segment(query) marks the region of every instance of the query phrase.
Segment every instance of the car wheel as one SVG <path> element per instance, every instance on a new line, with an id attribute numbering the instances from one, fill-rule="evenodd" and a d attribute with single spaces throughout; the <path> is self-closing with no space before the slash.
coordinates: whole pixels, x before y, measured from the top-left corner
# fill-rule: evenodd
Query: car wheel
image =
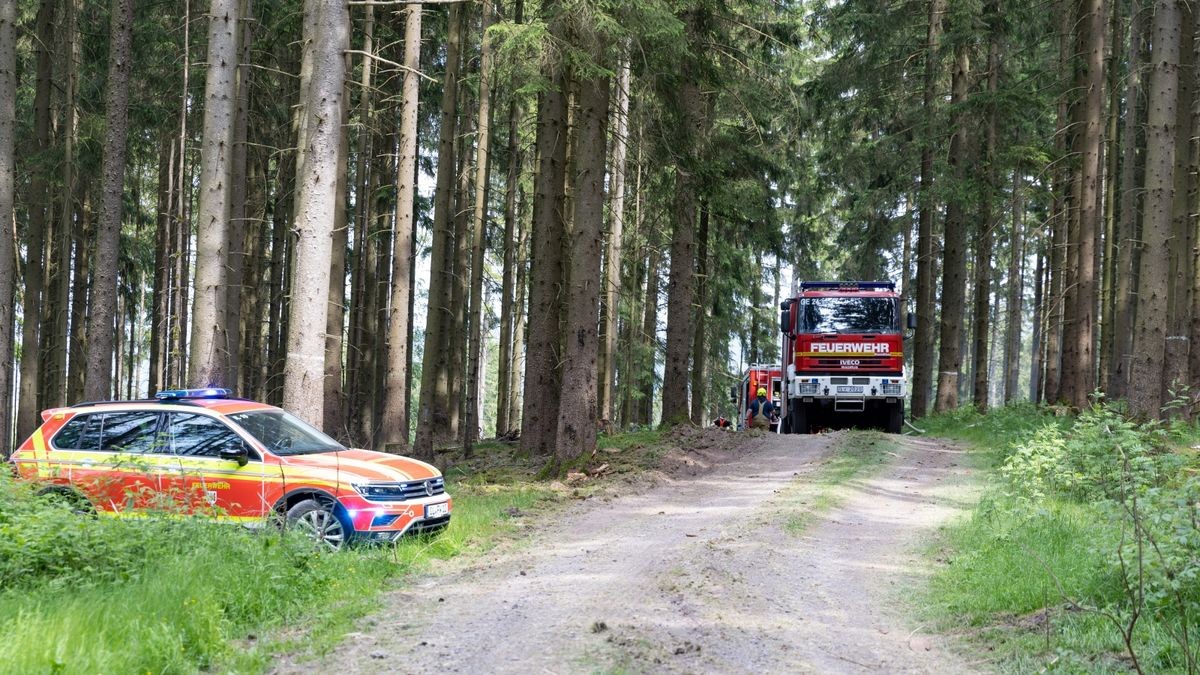
<path id="1" fill-rule="evenodd" d="M 70 488 L 64 487 L 46 487 L 37 492 L 38 496 L 63 504 L 69 508 L 74 513 L 80 515 L 96 515 L 95 507 L 84 495 Z"/>
<path id="2" fill-rule="evenodd" d="M 289 509 L 286 516 L 288 526 L 294 528 L 310 537 L 315 541 L 333 550 L 339 550 L 347 545 L 353 532 L 352 528 L 336 513 L 334 506 L 312 499 L 307 499 L 296 504 Z"/>

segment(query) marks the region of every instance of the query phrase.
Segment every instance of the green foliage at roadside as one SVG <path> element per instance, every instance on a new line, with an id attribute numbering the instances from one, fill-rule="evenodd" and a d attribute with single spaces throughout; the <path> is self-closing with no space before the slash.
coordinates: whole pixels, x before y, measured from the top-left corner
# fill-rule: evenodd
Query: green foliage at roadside
<path id="1" fill-rule="evenodd" d="M 1097 405 L 1071 417 L 1055 417 L 1046 410 L 1022 404 L 983 415 L 966 409 L 927 420 L 921 426 L 932 433 L 970 439 L 993 470 L 990 488 L 970 517 L 947 528 L 929 554 L 941 564 L 932 581 L 927 605 L 933 617 L 949 627 L 970 624 L 969 634 L 992 650 L 1000 670 L 1020 672 L 1047 666 L 1070 671 L 1115 672 L 1137 667 L 1154 672 L 1195 672 L 1200 652 L 1200 508 L 1200 461 L 1190 446 L 1197 430 L 1187 424 L 1140 424 L 1127 420 L 1116 406 Z"/>
<path id="2" fill-rule="evenodd" d="M 463 552 L 486 547 L 510 527 L 511 517 L 547 495 L 535 485 L 514 483 L 489 489 L 452 482 L 455 506 L 452 524 L 439 538 L 408 538 L 395 547 L 362 547 L 339 553 L 322 551 L 301 536 L 271 531 L 258 532 L 191 518 L 110 519 L 72 513 L 68 506 L 37 496 L 4 474 L 0 479 L 0 629 L 6 637 L 0 644 L 0 673 L 193 672 L 216 669 L 247 673 L 266 669 L 272 653 L 288 646 L 287 639 L 300 640 L 305 648 L 322 650 L 338 642 L 348 623 L 376 607 L 374 599 L 400 576 Z"/>

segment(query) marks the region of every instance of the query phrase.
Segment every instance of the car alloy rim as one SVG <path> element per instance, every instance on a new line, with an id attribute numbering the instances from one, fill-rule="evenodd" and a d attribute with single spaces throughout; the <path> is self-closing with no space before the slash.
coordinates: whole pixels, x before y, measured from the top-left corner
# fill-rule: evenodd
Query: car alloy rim
<path id="1" fill-rule="evenodd" d="M 314 539 L 327 545 L 334 549 L 339 549 L 344 541 L 344 530 L 340 520 L 332 513 L 324 509 L 311 511 L 302 515 L 298 521 L 302 528 Z"/>

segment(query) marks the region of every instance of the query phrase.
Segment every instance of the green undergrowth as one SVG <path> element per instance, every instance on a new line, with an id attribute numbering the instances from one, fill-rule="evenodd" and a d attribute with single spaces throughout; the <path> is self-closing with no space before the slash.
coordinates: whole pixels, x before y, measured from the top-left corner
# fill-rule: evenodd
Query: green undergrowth
<path id="1" fill-rule="evenodd" d="M 513 444 L 481 443 L 468 458 L 446 456 L 448 490 L 455 500 L 451 525 L 436 538 L 407 538 L 395 546 L 357 547 L 337 553 L 320 550 L 303 537 L 274 530 L 257 531 L 186 517 L 113 518 L 78 515 L 68 504 L 36 496 L 30 487 L 0 471 L 0 635 L 0 673 L 146 673 L 259 672 L 268 668 L 275 653 L 321 654 L 334 646 L 378 605 L 380 593 L 405 585 L 408 575 L 430 570 L 456 556 L 481 554 L 503 540 L 518 541 L 529 516 L 551 512 L 580 491 L 534 479 L 544 461 L 524 456 Z M 581 465 L 587 470 L 608 463 L 605 475 L 652 467 L 671 445 L 670 431 L 647 431 L 600 438 L 600 450 Z M 603 483 L 604 476 L 588 477 L 592 483 Z"/>
<path id="2" fill-rule="evenodd" d="M 847 483 L 854 479 L 871 475 L 900 450 L 892 436 L 875 431 L 861 430 L 850 430 L 840 436 L 830 458 L 824 461 L 814 473 L 794 482 L 781 492 L 779 498 L 786 512 L 784 527 L 790 534 L 802 535 L 820 516 L 844 502 Z"/>
<path id="3" fill-rule="evenodd" d="M 302 537 L 182 518 L 113 519 L 77 515 L 63 505 L 47 502 L 6 476 L 0 477 L 0 628 L 0 673 L 184 673 L 214 670 L 253 672 L 265 669 L 276 652 L 287 650 L 321 651 L 334 645 L 353 622 L 377 607 L 378 594 L 402 582 L 405 575 L 430 568 L 451 557 L 483 550 L 512 530 L 520 515 L 550 498 L 544 486 L 514 481 L 504 484 L 449 483 L 455 502 L 453 523 L 437 538 L 407 538 L 397 546 L 357 547 L 338 553 L 322 551 Z"/>
<path id="4" fill-rule="evenodd" d="M 924 601 L 926 618 L 945 631 L 961 633 L 986 662 L 1003 672 L 1027 672 L 1044 669 L 1078 672 L 1195 672 L 1200 648 L 1200 488 L 1194 427 L 1180 423 L 1139 425 L 1127 420 L 1115 406 L 1097 405 L 1077 415 L 1066 416 L 1024 403 L 982 415 L 969 408 L 917 422 L 926 432 L 970 441 L 980 465 L 987 467 L 988 487 L 972 513 L 942 530 L 927 552 L 935 571 Z"/>

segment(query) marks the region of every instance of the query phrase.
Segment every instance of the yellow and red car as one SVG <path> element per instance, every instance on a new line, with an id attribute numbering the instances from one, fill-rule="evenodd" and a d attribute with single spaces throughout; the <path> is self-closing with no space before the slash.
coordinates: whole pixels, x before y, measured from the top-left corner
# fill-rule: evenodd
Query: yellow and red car
<path id="1" fill-rule="evenodd" d="M 352 541 L 393 541 L 408 533 L 437 533 L 449 524 L 452 505 L 442 476 L 435 466 L 404 456 L 348 448 L 280 408 L 234 397 L 226 389 L 166 390 L 150 400 L 97 402 L 43 411 L 43 423 L 9 458 L 18 476 L 43 484 L 43 492 L 58 493 L 102 514 L 120 514 L 160 509 L 175 513 L 196 513 L 253 525 L 281 519 L 335 550 Z"/>

